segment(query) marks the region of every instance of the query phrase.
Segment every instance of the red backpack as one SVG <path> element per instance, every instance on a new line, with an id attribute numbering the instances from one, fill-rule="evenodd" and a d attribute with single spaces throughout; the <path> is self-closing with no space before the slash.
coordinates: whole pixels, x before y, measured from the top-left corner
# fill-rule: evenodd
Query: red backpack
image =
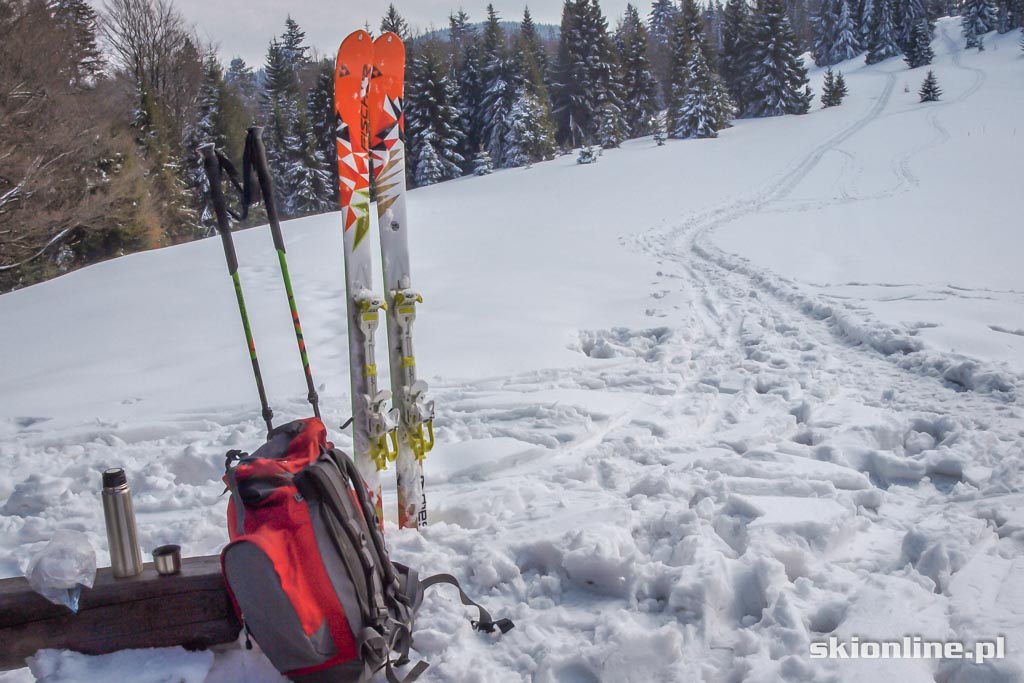
<path id="1" fill-rule="evenodd" d="M 505 633 L 514 626 L 508 618 L 494 621 L 485 609 L 466 596 L 453 576 L 444 573 L 420 580 L 413 569 L 390 561 L 374 508 L 369 502 L 366 486 L 350 458 L 326 440 L 326 429 L 319 419 L 311 418 L 282 425 L 271 432 L 269 440 L 251 455 L 235 451 L 228 452 L 224 481 L 231 493 L 228 509 L 229 544 L 222 551 L 222 566 L 229 594 L 248 637 L 252 637 L 278 670 L 293 680 L 311 683 L 364 681 L 383 668 L 390 683 L 414 681 L 428 666 L 419 661 L 403 679 L 392 668 L 407 663 L 414 620 L 426 587 L 443 582 L 457 587 L 463 604 L 479 609 L 479 620 L 471 622 L 478 631 Z"/>

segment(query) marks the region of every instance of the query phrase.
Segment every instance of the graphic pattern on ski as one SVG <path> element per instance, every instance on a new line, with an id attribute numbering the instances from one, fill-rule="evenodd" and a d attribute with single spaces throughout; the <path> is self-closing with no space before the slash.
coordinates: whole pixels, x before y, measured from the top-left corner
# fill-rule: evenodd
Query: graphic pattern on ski
<path id="1" fill-rule="evenodd" d="M 335 72 L 335 97 L 336 131 L 340 193 L 343 222 L 351 388 L 353 408 L 353 447 L 356 464 L 367 483 L 380 520 L 383 516 L 379 473 L 395 455 L 395 428 L 396 412 L 387 410 L 386 403 L 390 398 L 390 391 L 378 389 L 374 346 L 380 311 L 387 307 L 382 297 L 373 293 L 371 241 L 366 239 L 370 228 L 370 179 L 369 146 L 371 123 L 368 96 L 373 67 L 373 40 L 366 31 L 358 31 L 346 37 L 339 49 Z"/>
<path id="2" fill-rule="evenodd" d="M 423 474 L 423 458 L 433 445 L 433 403 L 425 400 L 426 383 L 416 378 L 416 363 L 412 342 L 412 330 L 418 304 L 423 299 L 411 286 L 405 199 L 406 183 L 403 103 L 404 95 L 405 48 L 397 34 L 388 32 L 377 38 L 374 44 L 374 67 L 369 96 L 372 128 L 371 155 L 378 214 L 385 294 L 388 306 L 387 325 L 392 394 L 400 413 L 396 467 L 399 523 L 401 527 L 426 526 L 427 514 Z"/>

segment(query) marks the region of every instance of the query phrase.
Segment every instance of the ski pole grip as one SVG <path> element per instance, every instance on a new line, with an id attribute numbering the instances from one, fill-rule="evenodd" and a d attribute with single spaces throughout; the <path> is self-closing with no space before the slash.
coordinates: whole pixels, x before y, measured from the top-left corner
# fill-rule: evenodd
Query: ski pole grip
<path id="1" fill-rule="evenodd" d="M 209 190 L 216 218 L 218 231 L 221 236 L 229 271 L 233 275 L 237 272 L 238 266 L 237 258 L 230 232 L 230 225 L 224 196 L 222 188 L 220 163 L 217 156 L 214 143 L 207 143 L 198 147 L 203 159 L 204 170 L 208 180 Z"/>
<path id="2" fill-rule="evenodd" d="M 270 225 L 275 248 L 279 251 L 286 252 L 278 214 L 274 192 L 274 185 L 269 170 L 265 146 L 262 140 L 263 127 L 254 125 L 247 130 L 247 151 L 250 157 L 249 161 L 254 165 L 264 204 Z"/>

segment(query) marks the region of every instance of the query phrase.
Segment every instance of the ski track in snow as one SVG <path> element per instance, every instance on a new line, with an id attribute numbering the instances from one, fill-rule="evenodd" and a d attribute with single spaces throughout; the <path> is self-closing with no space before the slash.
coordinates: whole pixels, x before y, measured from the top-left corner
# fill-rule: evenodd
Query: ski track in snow
<path id="1" fill-rule="evenodd" d="M 492 613 L 513 618 L 518 627 L 496 640 L 473 633 L 456 598 L 440 589 L 425 601 L 416 633 L 416 651 L 431 663 L 423 681 L 684 681 L 733 682 L 898 680 L 908 683 L 1024 681 L 1024 614 L 1020 613 L 1024 530 L 1024 431 L 1017 402 L 1022 379 L 1005 369 L 927 349 L 911 331 L 885 326 L 833 299 L 826 300 L 713 245 L 714 229 L 752 213 L 812 209 L 788 198 L 830 153 L 843 158 L 836 203 L 871 201 L 857 186 L 864 165 L 850 141 L 886 114 L 898 79 L 894 72 L 879 72 L 878 95 L 860 117 L 792 161 L 788 169 L 748 194 L 639 236 L 636 245 L 659 261 L 649 327 L 580 330 L 574 343 L 583 365 L 482 380 L 434 384 L 438 441 L 452 446 L 446 457 L 426 461 L 432 524 L 423 533 L 387 528 L 396 559 L 414 562 L 422 574 L 453 570 Z M 250 413 L 168 415 L 164 421 L 61 426 L 25 419 L 0 424 L 0 460 L 30 476 L 0 485 L 0 546 L 17 548 L 0 569 L 14 575 L 55 526 L 42 507 L 56 508 L 61 527 L 85 530 L 98 548 L 106 545 L 89 474 L 114 453 L 133 481 L 143 546 L 176 541 L 189 553 L 213 552 L 223 544 L 224 501 L 217 486 L 224 449 L 259 443 L 263 427 Z M 982 667 L 911 660 L 825 662 L 808 659 L 809 642 L 830 634 L 879 638 L 911 635 L 970 641 L 1006 635 L 1008 658 Z M 890 196 L 915 188 L 914 156 L 949 139 L 936 106 L 924 116 L 934 134 L 925 144 L 894 152 Z M 220 653 L 208 680 L 281 680 L 256 659 L 233 651 Z M 984 85 L 984 72 L 973 68 L 975 80 L 946 104 L 966 101 Z M 955 65 L 964 69 L 947 21 L 938 29 Z M 206 505 L 209 514 L 175 516 L 180 506 Z M 39 466 L 58 457 L 67 465 L 58 473 Z M 337 427 L 346 415 L 327 411 L 324 421 Z M 282 411 L 304 412 L 299 400 Z M 25 671 L 0 678 L 23 680 Z"/>

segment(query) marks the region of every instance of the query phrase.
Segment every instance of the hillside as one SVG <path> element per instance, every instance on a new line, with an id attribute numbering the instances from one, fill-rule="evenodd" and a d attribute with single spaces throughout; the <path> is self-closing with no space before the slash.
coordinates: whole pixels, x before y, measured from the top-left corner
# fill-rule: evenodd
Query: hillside
<path id="1" fill-rule="evenodd" d="M 454 596 L 439 591 L 427 600 L 418 622 L 416 654 L 431 663 L 422 681 L 803 681 L 998 682 L 1024 679 L 1024 415 L 1024 271 L 1020 270 L 1019 163 L 1024 153 L 1024 61 L 1019 32 L 987 37 L 985 52 L 963 52 L 957 21 L 946 18 L 936 28 L 934 70 L 945 93 L 939 103 L 919 104 L 915 93 L 924 75 L 895 58 L 867 68 L 859 61 L 840 65 L 851 93 L 841 106 L 799 117 L 738 121 L 717 139 L 628 143 L 584 167 L 571 157 L 415 190 L 409 196 L 415 285 L 426 297 L 417 321 L 417 358 L 438 407 L 438 444 L 426 462 L 431 524 L 422 534 L 397 528 L 390 508 L 386 530 L 396 558 L 429 573 L 452 570 L 492 612 L 513 618 L 518 627 L 495 642 L 481 642 Z M 106 563 L 98 472 L 124 466 L 135 493 L 143 549 L 178 542 L 187 554 L 215 553 L 226 543 L 223 451 L 258 447 L 264 433 L 220 241 L 210 239 L 112 260 L 0 298 L 0 468 L 0 575 L 15 576 L 57 528 L 84 529 Z M 349 406 L 339 216 L 330 214 L 285 223 L 291 270 L 326 423 L 343 449 Z M 279 422 L 307 415 L 306 394 L 269 231 L 258 228 L 236 234 L 240 269 L 270 397 Z M 898 638 L 907 635 L 968 642 L 1006 636 L 1006 658 L 981 665 L 951 661 L 810 659 L 809 642 L 826 637 Z M 238 649 L 212 656 L 171 651 L 162 665 L 190 682 L 281 681 L 258 653 Z M 55 680 L 115 680 L 130 664 L 114 656 L 86 662 L 50 654 L 35 663 Z M 2 683 L 33 680 L 27 669 L 0 676 Z M 393 507 L 395 482 L 387 474 L 384 503 Z"/>

